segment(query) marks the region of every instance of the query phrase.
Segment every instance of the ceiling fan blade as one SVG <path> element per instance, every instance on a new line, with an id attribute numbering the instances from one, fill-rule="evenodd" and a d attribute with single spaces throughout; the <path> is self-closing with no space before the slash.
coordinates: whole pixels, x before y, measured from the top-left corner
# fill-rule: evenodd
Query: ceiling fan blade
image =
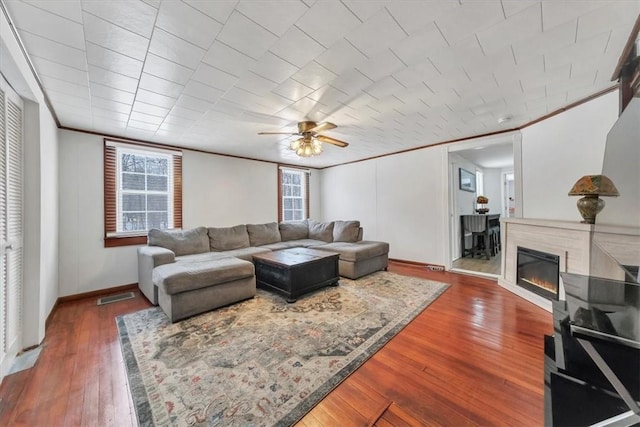
<path id="1" fill-rule="evenodd" d="M 294 132 L 259 132 L 258 135 L 299 135 L 298 133 Z"/>
<path id="2" fill-rule="evenodd" d="M 333 129 L 337 127 L 335 124 L 328 122 L 325 122 L 318 124 L 314 127 L 307 130 L 307 131 L 312 132 L 321 132 L 327 130 Z"/>
<path id="3" fill-rule="evenodd" d="M 335 145 L 339 147 L 347 147 L 349 144 L 346 142 L 337 139 L 322 135 L 317 135 L 316 138 L 321 141 Z"/>

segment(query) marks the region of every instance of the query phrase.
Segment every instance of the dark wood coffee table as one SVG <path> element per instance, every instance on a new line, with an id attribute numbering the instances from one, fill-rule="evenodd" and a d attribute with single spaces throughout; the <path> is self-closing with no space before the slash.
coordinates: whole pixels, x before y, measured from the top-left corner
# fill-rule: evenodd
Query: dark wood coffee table
<path id="1" fill-rule="evenodd" d="M 283 295 L 289 303 L 295 302 L 299 296 L 328 285 L 337 285 L 339 279 L 338 266 L 339 254 L 326 251 L 303 248 L 293 248 L 256 255 L 253 256 L 257 286 L 264 289 Z"/>

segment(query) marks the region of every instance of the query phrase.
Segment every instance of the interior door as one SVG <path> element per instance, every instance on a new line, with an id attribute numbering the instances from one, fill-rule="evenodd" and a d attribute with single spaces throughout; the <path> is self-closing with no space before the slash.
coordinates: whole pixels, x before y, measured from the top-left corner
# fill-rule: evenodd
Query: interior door
<path id="1" fill-rule="evenodd" d="M 0 292 L 2 312 L 0 316 L 0 335 L 1 343 L 0 364 L 2 368 L 0 377 L 5 374 L 15 356 L 21 348 L 22 336 L 23 243 L 23 175 L 22 171 L 23 159 L 22 147 L 23 133 L 23 107 L 22 100 L 8 85 L 4 79 L 0 78 Z"/>

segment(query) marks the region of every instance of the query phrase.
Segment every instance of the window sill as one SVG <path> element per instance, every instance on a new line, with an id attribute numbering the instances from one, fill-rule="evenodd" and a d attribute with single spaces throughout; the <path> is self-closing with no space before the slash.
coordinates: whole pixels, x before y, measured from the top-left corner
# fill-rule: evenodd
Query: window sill
<path id="1" fill-rule="evenodd" d="M 127 236 L 111 236 L 105 237 L 104 242 L 104 247 L 117 247 L 124 246 L 141 245 L 147 243 L 147 235 Z"/>

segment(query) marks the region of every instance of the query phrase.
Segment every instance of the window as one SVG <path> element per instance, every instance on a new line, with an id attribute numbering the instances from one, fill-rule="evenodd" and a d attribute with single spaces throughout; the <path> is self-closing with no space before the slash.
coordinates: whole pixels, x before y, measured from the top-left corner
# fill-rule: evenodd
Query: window
<path id="1" fill-rule="evenodd" d="M 308 197 L 309 193 L 309 170 L 279 167 L 279 211 L 278 215 L 279 221 L 293 221 L 307 219 L 309 211 L 309 201 Z"/>
<path id="2" fill-rule="evenodd" d="M 181 152 L 158 148 L 154 146 L 139 145 L 109 140 L 105 140 L 105 246 L 116 246 L 145 243 L 148 230 L 155 228 L 164 229 L 181 228 L 182 221 L 181 168 L 182 170 Z"/>

